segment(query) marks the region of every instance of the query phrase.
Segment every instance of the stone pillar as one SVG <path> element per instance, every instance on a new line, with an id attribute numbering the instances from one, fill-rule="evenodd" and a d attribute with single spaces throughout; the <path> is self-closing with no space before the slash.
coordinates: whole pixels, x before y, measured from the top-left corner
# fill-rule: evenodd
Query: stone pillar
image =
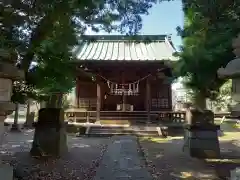
<path id="1" fill-rule="evenodd" d="M 24 124 L 24 127 L 29 128 L 31 128 L 33 126 L 35 114 L 34 112 L 31 112 L 31 103 L 32 105 L 31 101 L 32 103 L 31 99 L 28 99 L 27 102 L 26 118 L 26 120 Z"/>
<path id="2" fill-rule="evenodd" d="M 101 87 L 99 83 L 97 83 L 97 98 L 96 113 L 96 121 L 99 122 L 100 122 L 100 118 L 101 104 Z"/>
<path id="3" fill-rule="evenodd" d="M 147 119 L 148 123 L 150 121 L 150 117 L 151 105 L 151 88 L 149 79 L 147 79 L 146 84 L 146 108 L 148 121 Z"/>
<path id="4" fill-rule="evenodd" d="M 19 116 L 19 104 L 17 103 L 15 103 L 14 117 L 14 121 L 12 125 L 11 130 L 13 132 L 21 132 L 19 128 L 18 122 Z"/>
<path id="5" fill-rule="evenodd" d="M 24 123 L 24 127 L 28 128 L 32 128 L 34 123 L 35 117 L 35 112 L 30 112 L 26 117 L 26 122 Z"/>
<path id="6" fill-rule="evenodd" d="M 184 127 L 184 140 L 183 151 L 189 154 L 190 156 L 198 158 L 219 158 L 220 154 L 220 150 L 218 136 L 218 131 L 221 127 L 214 124 L 214 113 L 208 110 L 200 111 L 196 109 L 188 109 L 186 112 L 186 120 L 187 124 Z"/>
<path id="7" fill-rule="evenodd" d="M 4 49 L 0 49 L 0 139 L 0 145 L 2 145 L 4 137 L 6 130 L 4 126 L 4 121 L 7 115 L 11 114 L 14 110 L 15 108 L 15 104 L 11 102 L 12 88 L 13 79 L 14 80 L 19 80 L 24 78 L 24 73 L 18 70 L 18 69 L 15 65 L 16 55 L 12 54 L 8 51 Z M 12 180 L 13 178 L 13 169 L 11 166 L 7 165 L 3 165 L 0 159 L 0 175 L 1 179 L 8 180 Z"/>

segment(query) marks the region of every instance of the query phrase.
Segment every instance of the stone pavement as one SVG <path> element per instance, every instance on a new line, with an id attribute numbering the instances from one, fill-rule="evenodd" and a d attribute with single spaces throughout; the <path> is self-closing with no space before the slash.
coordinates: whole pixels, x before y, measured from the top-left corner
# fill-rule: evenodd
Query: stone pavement
<path id="1" fill-rule="evenodd" d="M 106 151 L 103 157 L 102 161 L 96 171 L 96 175 L 93 180 L 152 180 L 152 177 L 146 168 L 143 161 L 139 155 L 138 149 L 139 149 L 137 141 L 137 138 L 133 136 L 113 136 L 107 150 Z"/>

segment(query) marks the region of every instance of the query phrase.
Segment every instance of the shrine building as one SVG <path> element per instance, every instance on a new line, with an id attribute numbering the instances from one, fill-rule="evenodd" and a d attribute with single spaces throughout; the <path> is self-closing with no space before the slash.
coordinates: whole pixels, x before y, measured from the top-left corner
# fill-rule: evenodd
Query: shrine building
<path id="1" fill-rule="evenodd" d="M 92 35 L 88 36 L 82 36 L 80 44 L 74 48 L 73 53 L 76 58 L 75 62 L 77 69 L 77 77 L 75 109 L 78 109 L 78 113 L 83 112 L 90 112 L 89 118 L 98 120 L 113 116 L 124 116 L 124 114 L 144 113 L 149 119 L 152 112 L 172 111 L 172 103 L 171 78 L 172 74 L 171 71 L 172 63 L 178 59 L 172 55 L 175 51 L 170 37 L 166 35 L 138 35 L 133 37 L 122 35 Z"/>

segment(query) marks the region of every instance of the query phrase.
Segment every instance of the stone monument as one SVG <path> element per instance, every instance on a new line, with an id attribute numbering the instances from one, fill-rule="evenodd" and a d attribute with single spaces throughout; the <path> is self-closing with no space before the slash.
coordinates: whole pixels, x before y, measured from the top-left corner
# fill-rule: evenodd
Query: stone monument
<path id="1" fill-rule="evenodd" d="M 60 108 L 43 108 L 39 110 L 39 113 L 38 120 L 35 124 L 35 129 L 34 140 L 32 146 L 31 152 L 30 152 L 33 157 L 59 157 L 65 153 L 67 152 L 67 140 L 65 127 L 64 118 L 64 110 Z"/>
<path id="2" fill-rule="evenodd" d="M 231 107 L 231 114 L 235 116 L 240 116 L 240 33 L 237 38 L 233 39 L 232 44 L 234 51 L 233 51 L 236 56 L 236 58 L 229 62 L 225 68 L 220 68 L 218 71 L 218 75 L 220 78 L 227 79 L 232 79 L 232 99 L 237 103 Z"/>
<path id="3" fill-rule="evenodd" d="M 240 168 L 237 168 L 231 171 L 230 172 L 230 180 L 240 180 Z"/>
<path id="4" fill-rule="evenodd" d="M 17 55 L 16 57 L 15 53 L 11 53 L 10 51 L 3 49 L 0 48 L 0 134 L 1 140 L 0 145 L 2 145 L 4 136 L 6 132 L 5 129 L 4 125 L 4 121 L 7 115 L 11 114 L 14 110 L 15 108 L 15 104 L 11 102 L 12 88 L 13 79 L 14 80 L 19 80 L 24 78 L 24 73 L 17 68 L 14 64 L 16 63 Z M 13 169 L 10 165 L 5 165 L 0 162 L 0 175 L 1 179 L 8 180 L 12 180 L 13 178 Z"/>
<path id="5" fill-rule="evenodd" d="M 184 127 L 184 140 L 183 151 L 187 153 L 192 157 L 201 158 L 218 158 L 220 155 L 220 150 L 218 137 L 218 133 L 217 133 L 220 128 L 219 126 L 214 124 L 214 116 L 213 112 L 209 110 L 205 110 L 201 111 L 197 109 L 187 109 L 186 112 L 186 122 L 187 122 Z"/>
<path id="6" fill-rule="evenodd" d="M 229 62 L 225 68 L 220 68 L 218 71 L 218 75 L 220 78 L 231 79 L 232 79 L 232 99 L 238 103 L 232 107 L 232 109 L 231 114 L 235 116 L 240 116 L 240 33 L 232 42 L 232 46 L 234 50 L 235 51 L 233 51 L 236 56 L 236 58 Z M 240 180 L 240 170 L 239 168 L 235 168 L 237 169 L 231 171 L 231 175 L 230 179 L 233 180 Z"/>

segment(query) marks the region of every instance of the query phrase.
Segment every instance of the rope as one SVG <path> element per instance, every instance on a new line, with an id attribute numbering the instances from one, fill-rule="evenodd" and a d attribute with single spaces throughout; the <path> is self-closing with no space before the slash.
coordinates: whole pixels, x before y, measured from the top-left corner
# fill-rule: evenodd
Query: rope
<path id="1" fill-rule="evenodd" d="M 98 74 L 98 76 L 99 76 L 106 81 L 112 84 L 124 85 L 135 84 L 141 81 L 142 81 L 152 75 L 150 74 L 136 81 L 129 83 L 120 84 L 115 82 L 113 82 L 102 76 Z"/>
<path id="2" fill-rule="evenodd" d="M 139 79 L 139 80 L 129 83 L 120 84 L 115 82 L 111 81 L 99 74 L 97 74 L 97 75 L 106 81 L 112 84 L 117 84 L 121 86 L 121 85 L 125 85 L 134 84 L 138 83 L 144 80 L 150 76 L 153 74 L 148 74 L 148 75 L 144 77 Z M 160 72 L 166 69 L 167 68 L 163 68 L 158 71 L 159 72 Z"/>

